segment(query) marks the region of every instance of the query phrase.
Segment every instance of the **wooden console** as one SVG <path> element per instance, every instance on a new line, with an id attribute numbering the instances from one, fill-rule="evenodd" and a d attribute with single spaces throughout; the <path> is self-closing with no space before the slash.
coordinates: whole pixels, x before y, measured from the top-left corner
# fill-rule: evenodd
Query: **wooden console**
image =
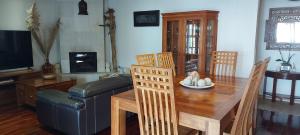
<path id="1" fill-rule="evenodd" d="M 67 91 L 68 89 L 76 84 L 76 80 L 69 78 L 64 78 L 58 77 L 55 79 L 47 80 L 40 78 L 33 79 L 20 81 L 17 82 L 17 101 L 18 105 L 22 105 L 25 104 L 30 106 L 35 107 L 36 97 L 37 91 L 45 89 L 52 89 L 64 91 Z"/>
<path id="2" fill-rule="evenodd" d="M 35 78 L 37 78 L 41 76 L 41 72 L 32 70 L 28 69 L 30 70 L 11 71 L 9 72 L 0 72 L 0 105 L 8 104 L 11 103 L 16 102 L 16 82 L 19 81 Z"/>

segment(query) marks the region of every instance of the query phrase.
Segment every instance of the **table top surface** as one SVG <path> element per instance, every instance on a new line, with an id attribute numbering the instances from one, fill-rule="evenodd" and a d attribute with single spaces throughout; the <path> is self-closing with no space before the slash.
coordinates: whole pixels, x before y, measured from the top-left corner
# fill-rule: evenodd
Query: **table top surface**
<path id="1" fill-rule="evenodd" d="M 294 80 L 300 80 L 300 72 L 283 72 L 271 70 L 267 70 L 265 73 L 265 76 L 275 78 L 281 79 Z"/>
<path id="2" fill-rule="evenodd" d="M 269 72 L 269 73 L 273 73 L 286 74 L 296 74 L 300 75 L 300 72 L 291 71 L 289 72 L 285 71 L 287 72 L 283 71 L 269 70 L 267 70 L 266 73 Z"/>
<path id="3" fill-rule="evenodd" d="M 49 79 L 37 78 L 26 80 L 18 81 L 17 84 L 21 84 L 35 87 L 40 87 L 48 85 L 56 84 L 65 82 L 70 81 L 74 81 L 74 79 L 67 77 L 57 77 L 54 79 Z"/>
<path id="4" fill-rule="evenodd" d="M 229 113 L 232 108 L 238 104 L 242 96 L 248 79 L 244 78 L 230 77 L 213 77 L 212 79 L 215 84 L 215 86 L 211 88 L 199 90 L 200 89 L 192 89 L 181 86 L 178 82 L 184 79 L 183 77 L 176 77 L 174 80 L 175 96 L 176 108 L 179 112 L 183 112 L 199 116 L 202 116 L 218 120 L 220 120 L 225 117 L 226 114 Z M 135 101 L 134 91 L 130 90 L 113 96 L 113 97 L 125 100 Z"/>
<path id="5" fill-rule="evenodd" d="M 4 72 L 0 72 L 0 78 L 11 77 L 13 77 L 26 74 L 39 73 L 40 71 L 28 69 L 29 70 L 25 69 L 27 70 L 12 71 Z"/>

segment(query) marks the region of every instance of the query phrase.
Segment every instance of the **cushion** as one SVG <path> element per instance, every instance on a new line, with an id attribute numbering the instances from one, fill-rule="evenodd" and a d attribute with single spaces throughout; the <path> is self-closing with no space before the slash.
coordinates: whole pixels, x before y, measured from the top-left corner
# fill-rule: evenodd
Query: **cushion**
<path id="1" fill-rule="evenodd" d="M 83 84 L 76 85 L 70 88 L 69 91 L 70 96 L 85 98 L 93 96 L 109 91 L 116 89 L 117 89 L 130 86 L 132 85 L 132 81 L 130 76 L 126 75 L 118 75 L 120 76 L 110 78 L 106 78 L 104 79 L 91 82 Z"/>

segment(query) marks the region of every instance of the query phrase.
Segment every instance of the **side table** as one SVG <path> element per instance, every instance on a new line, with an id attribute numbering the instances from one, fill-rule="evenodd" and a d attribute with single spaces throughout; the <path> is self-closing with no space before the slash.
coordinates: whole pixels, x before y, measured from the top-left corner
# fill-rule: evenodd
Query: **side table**
<path id="1" fill-rule="evenodd" d="M 287 72 L 273 71 L 269 71 L 269 70 L 265 72 L 264 86 L 263 93 L 263 98 L 265 98 L 266 93 L 267 77 L 269 77 L 273 78 L 272 102 L 275 102 L 276 100 L 277 81 L 279 79 L 291 80 L 292 82 L 291 86 L 290 103 L 292 106 L 294 103 L 295 95 L 295 91 L 296 81 L 299 80 L 300 80 L 300 73 L 298 72 Z"/>
<path id="2" fill-rule="evenodd" d="M 55 89 L 63 91 L 67 91 L 68 89 L 76 84 L 76 80 L 70 78 L 66 78 L 58 77 L 56 79 L 46 80 L 41 78 L 37 78 L 28 80 L 18 81 L 16 87 L 17 101 L 18 105 L 22 105 L 24 104 L 29 105 L 33 107 L 35 107 L 36 98 L 36 94 L 38 90 L 47 89 Z"/>

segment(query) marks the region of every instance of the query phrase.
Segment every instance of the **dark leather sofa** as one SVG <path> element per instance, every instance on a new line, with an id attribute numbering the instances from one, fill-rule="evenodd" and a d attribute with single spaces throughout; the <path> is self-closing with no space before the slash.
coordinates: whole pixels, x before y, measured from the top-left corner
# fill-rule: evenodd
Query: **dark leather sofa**
<path id="1" fill-rule="evenodd" d="M 37 93 L 37 99 L 36 108 L 38 119 L 42 125 L 55 129 L 63 133 L 71 135 L 87 135 L 94 134 L 110 126 L 111 112 L 111 96 L 128 90 L 132 88 L 132 79 L 128 76 L 121 75 L 118 77 L 114 77 L 75 86 L 69 89 L 68 93 L 60 91 L 54 90 L 42 90 Z"/>

